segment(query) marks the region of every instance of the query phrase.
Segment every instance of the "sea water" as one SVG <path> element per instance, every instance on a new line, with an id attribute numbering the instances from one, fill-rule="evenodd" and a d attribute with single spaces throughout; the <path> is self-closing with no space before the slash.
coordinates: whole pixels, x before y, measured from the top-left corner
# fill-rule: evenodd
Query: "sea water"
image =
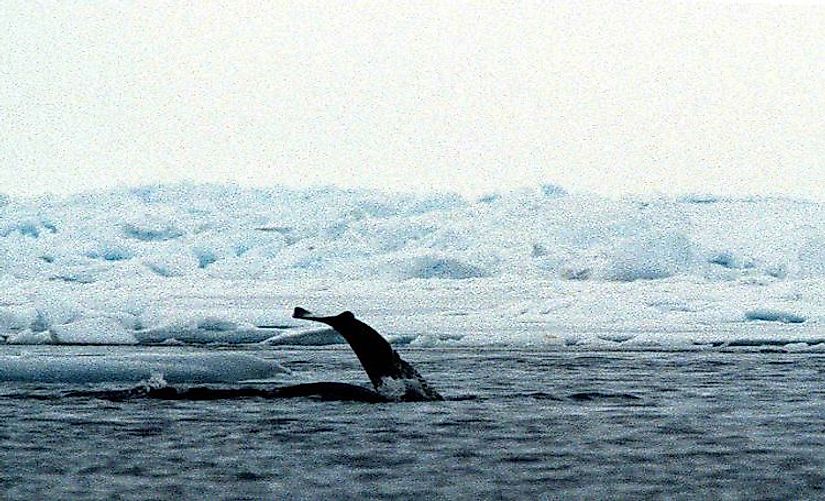
<path id="1" fill-rule="evenodd" d="M 521 499 L 654 497 L 683 498 L 820 498 L 825 494 L 825 355 L 772 352 L 616 352 L 408 347 L 400 351 L 449 400 L 442 402 L 379 404 L 320 401 L 307 398 L 167 401 L 138 398 L 121 402 L 67 395 L 76 390 L 130 388 L 134 383 L 82 383 L 0 382 L 0 497 L 7 499 L 66 498 L 175 499 L 350 498 L 490 498 Z M 105 347 L 103 355 L 124 357 L 212 352 L 251 355 L 281 362 L 295 380 L 367 382 L 347 347 L 202 348 L 184 347 Z M 39 347 L 58 356 L 89 352 L 87 347 Z M 272 382 L 214 383 L 216 387 L 277 384 Z M 0 356 L 13 347 L 0 346 Z"/>

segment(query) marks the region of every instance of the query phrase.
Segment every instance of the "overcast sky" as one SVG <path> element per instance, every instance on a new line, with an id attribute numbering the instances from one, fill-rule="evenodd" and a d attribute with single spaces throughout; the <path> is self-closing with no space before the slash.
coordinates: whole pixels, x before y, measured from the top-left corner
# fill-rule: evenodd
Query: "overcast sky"
<path id="1" fill-rule="evenodd" d="M 615 195 L 633 192 L 779 193 L 825 199 L 825 7 L 814 3 L 522 2 L 329 2 L 45 2 L 6 0 L 0 4 L 0 192 L 26 194 L 88 190 L 112 186 L 188 180 L 263 185 L 331 184 L 400 190 L 454 190 L 468 195 L 541 183 L 557 183 L 569 189 Z"/>

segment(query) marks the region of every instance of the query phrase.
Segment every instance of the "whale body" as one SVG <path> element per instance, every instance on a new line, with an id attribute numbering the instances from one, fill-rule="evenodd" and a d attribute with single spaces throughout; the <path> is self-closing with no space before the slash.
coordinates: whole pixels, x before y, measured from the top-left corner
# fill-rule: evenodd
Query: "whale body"
<path id="1" fill-rule="evenodd" d="M 152 381 L 129 389 L 68 391 L 63 397 L 92 397 L 115 401 L 138 399 L 182 400 L 214 400 L 244 398 L 263 398 L 268 399 L 306 397 L 323 400 L 352 401 L 374 403 L 429 401 L 445 400 L 409 363 L 404 360 L 379 333 L 347 311 L 335 316 L 317 316 L 299 307 L 294 310 L 293 317 L 323 323 L 331 327 L 344 338 L 356 354 L 374 389 L 341 382 L 315 382 L 269 388 L 251 387 L 229 388 L 203 386 L 184 388 L 177 388 L 166 385 L 164 381 Z"/>

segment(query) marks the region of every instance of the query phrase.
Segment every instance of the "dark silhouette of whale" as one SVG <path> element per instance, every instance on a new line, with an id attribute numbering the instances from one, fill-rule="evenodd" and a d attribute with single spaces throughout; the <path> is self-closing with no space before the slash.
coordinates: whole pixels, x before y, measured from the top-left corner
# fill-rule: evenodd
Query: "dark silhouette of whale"
<path id="1" fill-rule="evenodd" d="M 59 397 L 93 397 L 117 402 L 135 399 L 182 400 L 200 401 L 245 398 L 257 398 L 272 399 L 306 397 L 329 401 L 351 401 L 371 403 L 384 403 L 393 401 L 372 390 L 361 386 L 337 382 L 315 382 L 272 388 L 247 387 L 227 388 L 204 386 L 177 388 L 170 386 L 157 387 L 139 386 L 128 389 L 94 390 L 83 390 L 66 392 Z M 46 395 L 42 399 L 48 400 L 56 397 Z M 36 395 L 32 398 L 41 398 Z"/>
<path id="2" fill-rule="evenodd" d="M 315 316 L 305 309 L 296 307 L 293 314 L 294 318 L 320 322 L 330 326 L 346 340 L 355 353 L 373 385 L 374 390 L 362 386 L 338 382 L 315 382 L 271 388 L 248 387 L 226 388 L 204 386 L 183 388 L 164 386 L 141 385 L 131 389 L 71 391 L 64 395 L 71 397 L 94 397 L 114 401 L 121 401 L 139 398 L 170 400 L 216 400 L 238 398 L 283 398 L 308 397 L 323 400 L 352 401 L 373 403 L 427 401 L 439 401 L 445 399 L 434 390 L 410 364 L 403 360 L 385 339 L 368 325 L 356 319 L 349 310 L 335 316 Z"/>
<path id="3" fill-rule="evenodd" d="M 356 319 L 352 312 L 346 311 L 334 316 L 316 316 L 304 308 L 296 307 L 293 313 L 293 318 L 320 322 L 330 326 L 344 338 L 353 350 L 367 374 L 376 392 L 391 401 L 422 401 L 443 400 L 442 396 L 426 382 L 424 378 L 407 362 L 403 359 L 380 334 L 367 324 Z"/>

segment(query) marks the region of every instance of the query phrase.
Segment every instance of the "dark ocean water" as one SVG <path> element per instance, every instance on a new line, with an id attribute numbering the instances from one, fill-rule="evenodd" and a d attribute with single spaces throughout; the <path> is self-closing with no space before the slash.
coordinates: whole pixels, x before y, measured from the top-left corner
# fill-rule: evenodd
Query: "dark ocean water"
<path id="1" fill-rule="evenodd" d="M 79 388 L 126 388 L 128 384 L 95 386 L 0 383 L 0 499 L 118 498 L 135 499 L 421 498 L 511 499 L 630 498 L 711 498 L 754 499 L 825 498 L 825 356 L 813 354 L 695 352 L 562 352 L 409 348 L 400 350 L 450 400 L 443 402 L 384 404 L 315 401 L 310 399 L 183 401 L 135 399 L 117 403 L 94 398 L 57 398 Z M 278 359 L 304 380 L 366 381 L 351 352 L 345 348 L 258 350 L 254 354 Z"/>

